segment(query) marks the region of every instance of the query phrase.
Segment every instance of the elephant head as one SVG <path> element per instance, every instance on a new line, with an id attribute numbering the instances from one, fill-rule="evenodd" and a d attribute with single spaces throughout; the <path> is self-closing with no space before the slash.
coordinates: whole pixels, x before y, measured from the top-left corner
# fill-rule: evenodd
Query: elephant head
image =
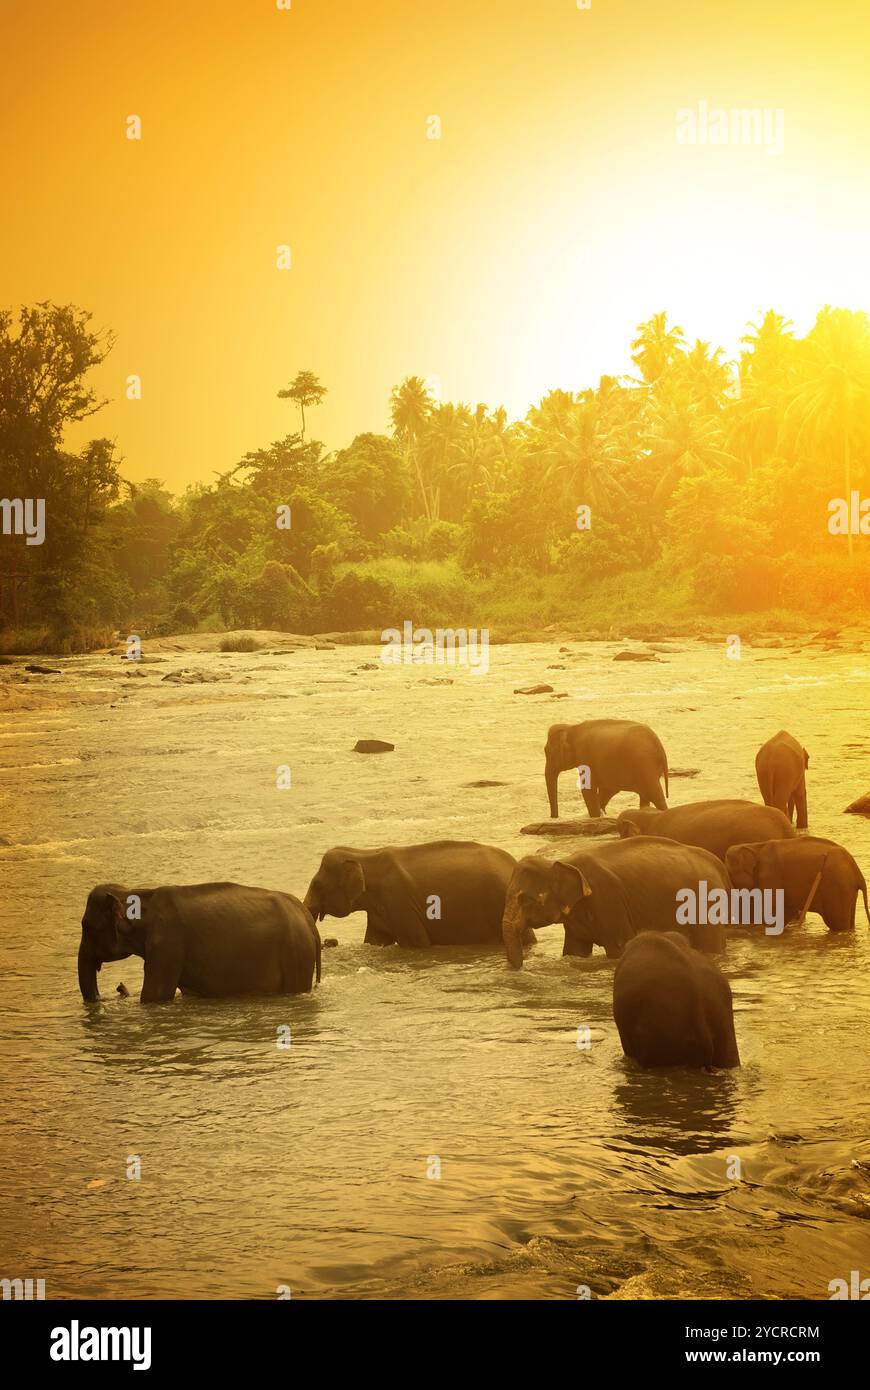
<path id="1" fill-rule="evenodd" d="M 81 924 L 82 932 L 78 955 L 78 980 L 83 999 L 89 1003 L 99 999 L 96 976 L 104 962 L 124 959 L 135 953 L 142 953 L 140 916 L 128 918 L 127 909 L 129 898 L 127 890 L 115 885 L 101 885 L 90 892 Z"/>
<path id="2" fill-rule="evenodd" d="M 327 915 L 343 918 L 360 908 L 366 889 L 366 882 L 362 865 L 351 851 L 331 850 L 324 855 L 319 868 L 310 884 L 303 903 L 317 922 Z"/>
<path id="3" fill-rule="evenodd" d="M 523 937 L 527 930 L 567 920 L 579 905 L 592 891 L 583 873 L 573 865 L 560 861 L 550 861 L 540 856 L 527 856 L 517 862 L 508 886 L 502 931 L 508 961 L 515 968 L 521 968 L 523 959 Z"/>
<path id="4" fill-rule="evenodd" d="M 757 886 L 759 861 L 759 846 L 751 844 L 741 844 L 730 847 L 727 851 L 725 859 L 725 866 L 733 887 L 739 889 L 751 889 Z"/>
<path id="5" fill-rule="evenodd" d="M 639 835 L 650 834 L 656 834 L 655 826 L 651 823 L 661 812 L 656 809 L 628 809 L 621 812 L 617 818 L 616 826 L 619 836 L 624 839 Z"/>

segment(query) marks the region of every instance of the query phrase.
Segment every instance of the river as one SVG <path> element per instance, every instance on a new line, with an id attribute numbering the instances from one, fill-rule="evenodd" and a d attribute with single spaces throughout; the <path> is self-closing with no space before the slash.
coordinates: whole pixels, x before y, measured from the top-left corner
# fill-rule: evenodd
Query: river
<path id="1" fill-rule="evenodd" d="M 459 838 L 495 843 L 517 855 L 551 848 L 519 827 L 547 817 L 542 748 L 549 723 L 605 716 L 639 718 L 657 729 L 674 768 L 699 768 L 696 778 L 671 781 L 671 804 L 720 796 L 757 797 L 753 757 L 760 742 L 785 727 L 809 748 L 810 832 L 843 841 L 870 873 L 870 821 L 841 812 L 870 786 L 870 653 L 748 646 L 732 661 L 722 643 L 675 641 L 657 664 L 613 663 L 613 644 L 573 641 L 490 647 L 490 671 L 381 664 L 370 646 L 274 654 L 166 654 L 134 676 L 117 656 L 78 656 L 26 687 L 58 698 L 4 717 L 0 729 L 0 1016 L 2 1020 L 2 1275 L 45 1279 L 48 1298 L 327 1298 L 659 1298 L 829 1298 L 828 1283 L 870 1267 L 870 933 L 860 904 L 856 932 L 831 937 L 818 916 L 776 938 L 743 931 L 730 940 L 723 964 L 732 986 L 742 1067 L 733 1073 L 641 1072 L 623 1058 L 611 1013 L 612 962 L 561 958 L 561 929 L 544 930 L 520 973 L 494 948 L 445 948 L 424 953 L 363 946 L 364 916 L 320 924 L 340 945 L 323 953 L 323 984 L 309 997 L 138 1005 L 143 963 L 136 958 L 103 966 L 101 1006 L 83 1006 L 75 981 L 79 923 L 89 888 L 105 880 L 136 886 L 229 879 L 303 894 L 325 848 Z M 172 685 L 161 678 L 182 666 L 222 677 L 210 684 Z M 364 757 L 350 750 L 364 736 L 394 741 L 395 753 Z M 568 773 L 561 779 L 562 815 L 583 810 Z M 569 698 L 514 695 L 514 688 L 542 681 Z M 291 768 L 291 787 L 277 788 L 279 766 Z M 591 1028 L 591 1046 L 578 1048 L 579 1026 Z"/>

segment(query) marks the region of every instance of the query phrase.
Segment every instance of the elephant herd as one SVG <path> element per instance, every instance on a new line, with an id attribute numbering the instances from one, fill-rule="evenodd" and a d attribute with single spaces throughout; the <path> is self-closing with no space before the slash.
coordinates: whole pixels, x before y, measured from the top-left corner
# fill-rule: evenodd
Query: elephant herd
<path id="1" fill-rule="evenodd" d="M 366 944 L 426 948 L 451 944 L 502 943 L 510 966 L 519 969 L 537 928 L 562 924 L 565 956 L 589 956 L 596 945 L 615 961 L 612 1010 L 624 1052 L 643 1066 L 733 1067 L 739 1065 L 729 984 L 712 957 L 724 950 L 728 926 L 758 926 L 775 920 L 759 914 L 763 903 L 776 901 L 778 928 L 815 910 L 832 932 L 854 928 L 858 892 L 870 922 L 865 879 L 851 854 L 833 841 L 796 833 L 807 828 L 806 750 L 782 730 L 759 749 L 755 765 L 763 804 L 742 800 L 711 800 L 667 808 L 668 764 L 661 742 L 649 726 L 626 720 L 594 720 L 550 727 L 545 748 L 545 779 L 552 817 L 558 817 L 557 776 L 572 767 L 591 817 L 598 818 L 618 791 L 636 792 L 640 804 L 617 817 L 617 835 L 555 860 L 532 854 L 518 860 L 502 849 L 470 841 L 444 841 L 377 849 L 331 848 L 325 853 L 302 901 L 285 892 L 226 883 L 135 889 L 104 883 L 89 893 L 78 955 L 79 988 L 86 1002 L 98 999 L 97 974 L 103 963 L 137 955 L 145 960 L 141 1002 L 171 1001 L 177 990 L 207 998 L 308 992 L 321 977 L 320 919 L 366 911 Z"/>

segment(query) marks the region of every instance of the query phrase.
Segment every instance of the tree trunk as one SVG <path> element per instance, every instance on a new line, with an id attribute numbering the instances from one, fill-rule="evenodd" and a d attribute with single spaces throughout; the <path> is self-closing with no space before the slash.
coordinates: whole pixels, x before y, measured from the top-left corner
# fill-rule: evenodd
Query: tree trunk
<path id="1" fill-rule="evenodd" d="M 845 476 L 845 495 L 849 518 L 849 524 L 847 534 L 848 556 L 851 563 L 853 556 L 853 540 L 851 524 L 851 459 L 848 426 L 844 430 L 844 454 Z"/>
<path id="2" fill-rule="evenodd" d="M 416 449 L 412 447 L 412 441 L 410 433 L 407 437 L 406 448 L 406 458 L 413 460 L 425 516 L 427 520 L 431 520 L 431 513 L 426 491 L 423 480 Z"/>

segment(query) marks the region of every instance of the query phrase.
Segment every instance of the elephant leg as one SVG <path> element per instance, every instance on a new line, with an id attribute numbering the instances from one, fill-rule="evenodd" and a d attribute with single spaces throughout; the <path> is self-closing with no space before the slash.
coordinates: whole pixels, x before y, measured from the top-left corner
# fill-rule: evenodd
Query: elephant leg
<path id="1" fill-rule="evenodd" d="M 588 957 L 592 954 L 593 946 L 592 941 L 571 931 L 566 926 L 562 956 Z"/>
<path id="2" fill-rule="evenodd" d="M 601 815 L 605 815 L 608 802 L 617 794 L 618 788 L 614 788 L 599 786 L 597 790 Z"/>
<path id="3" fill-rule="evenodd" d="M 797 829 L 799 830 L 808 828 L 806 787 L 803 783 L 797 788 L 793 803 L 795 807 L 797 816 Z"/>
<path id="4" fill-rule="evenodd" d="M 426 900 L 408 874 L 398 863 L 393 863 L 384 872 L 375 890 L 369 889 L 369 897 L 374 899 L 374 904 L 368 908 L 370 922 L 374 914 L 376 930 L 389 933 L 390 940 L 404 947 L 428 947 L 432 944 L 427 928 L 422 905 Z"/>
<path id="5" fill-rule="evenodd" d="M 601 807 L 597 789 L 583 789 L 582 794 L 588 813 L 591 818 L 598 818 L 601 814 Z"/>
<path id="6" fill-rule="evenodd" d="M 660 810 L 668 810 L 667 803 L 658 779 L 652 778 L 641 783 L 641 787 L 638 791 L 640 809 L 646 808 L 651 805 Z"/>
<path id="7" fill-rule="evenodd" d="M 143 984 L 140 999 L 140 1003 L 163 1002 L 172 1002 L 179 984 L 180 970 L 180 961 L 160 952 L 153 952 L 146 956 Z"/>
<path id="8" fill-rule="evenodd" d="M 370 911 L 367 915 L 367 925 L 363 943 L 382 946 L 394 944 L 395 938 L 381 921 Z"/>
<path id="9" fill-rule="evenodd" d="M 845 899 L 836 902 L 832 905 L 826 902 L 820 914 L 828 929 L 832 932 L 854 930 L 857 899 L 857 894 L 850 906 Z"/>

